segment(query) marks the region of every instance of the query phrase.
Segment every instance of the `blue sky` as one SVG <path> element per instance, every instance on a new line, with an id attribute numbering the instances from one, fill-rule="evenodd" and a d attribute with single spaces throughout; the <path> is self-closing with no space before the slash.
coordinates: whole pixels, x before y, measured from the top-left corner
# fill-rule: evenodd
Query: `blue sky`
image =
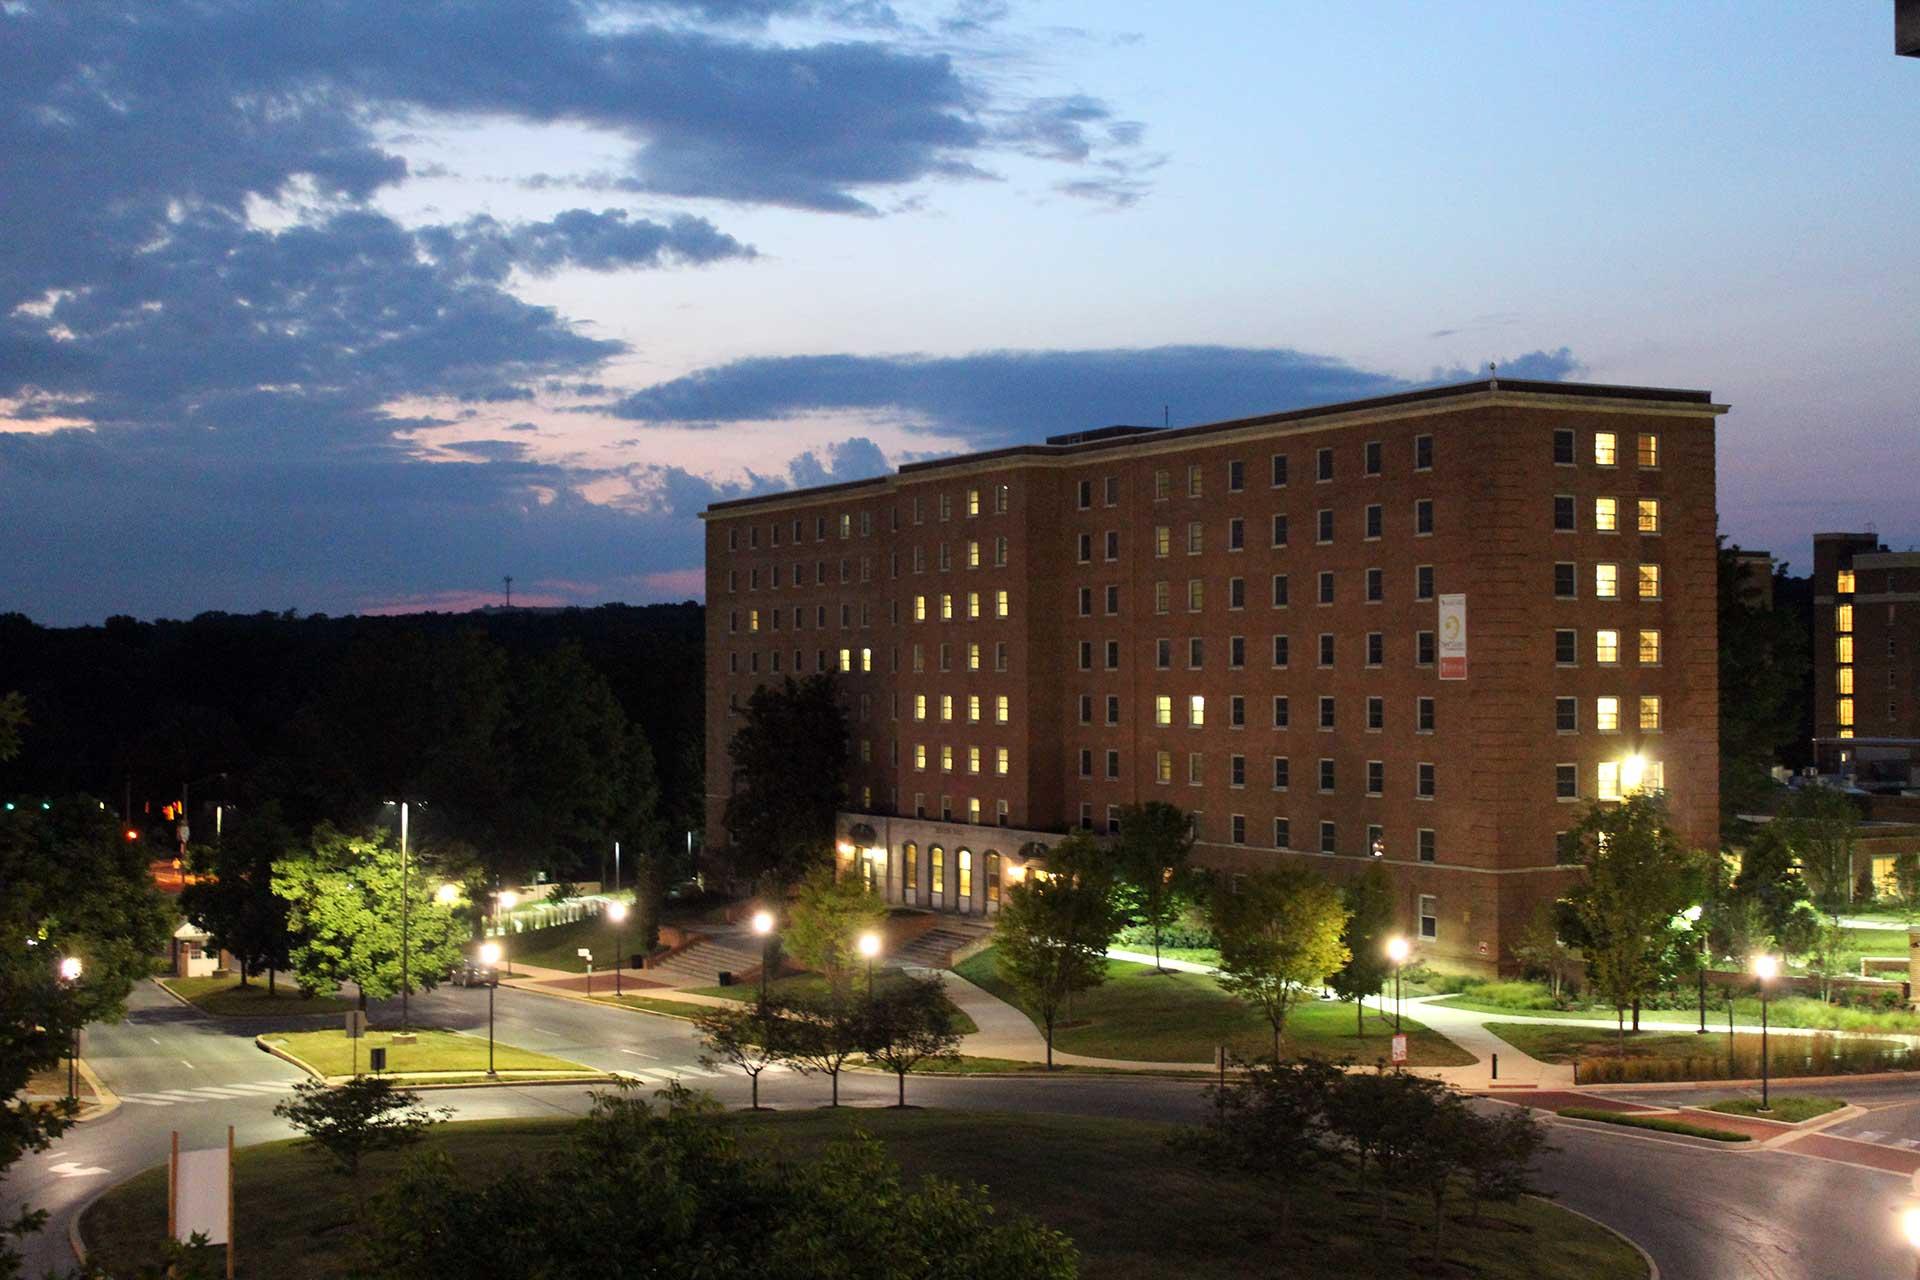
<path id="1" fill-rule="evenodd" d="M 500 0 L 485 4 L 325 0 L 299 22 L 271 3 L 3 0 L 0 10 L 0 534 L 0 605 L 52 623 L 263 608 L 335 612 L 479 603 L 511 572 L 519 599 L 552 603 L 683 598 L 698 591 L 698 510 L 714 497 L 872 472 L 900 461 L 1120 420 L 1188 422 L 1366 394 L 1501 363 L 1543 375 L 1709 388 L 1734 407 L 1721 426 L 1720 523 L 1729 536 L 1805 564 L 1814 529 L 1875 527 L 1896 547 L 1920 542 L 1910 478 L 1920 466 L 1912 386 L 1920 304 L 1905 281 L 1920 234 L 1920 61 L 1891 55 L 1891 5 L 1621 4 L 887 4 L 874 0 Z"/>

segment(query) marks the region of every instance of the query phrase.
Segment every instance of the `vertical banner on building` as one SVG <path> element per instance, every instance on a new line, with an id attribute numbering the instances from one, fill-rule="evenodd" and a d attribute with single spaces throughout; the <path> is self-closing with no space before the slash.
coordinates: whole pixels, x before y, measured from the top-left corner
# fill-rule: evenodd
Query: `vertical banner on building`
<path id="1" fill-rule="evenodd" d="M 229 1125 L 226 1147 L 187 1151 L 180 1150 L 178 1131 L 173 1132 L 169 1166 L 168 1224 L 170 1237 L 185 1244 L 198 1232 L 208 1244 L 226 1246 L 226 1276 L 233 1277 L 233 1226 L 232 1165 L 234 1133 Z"/>
<path id="2" fill-rule="evenodd" d="M 1438 654 L 1439 680 L 1465 680 L 1468 672 L 1466 599 L 1464 594 L 1447 594 L 1439 596 Z"/>

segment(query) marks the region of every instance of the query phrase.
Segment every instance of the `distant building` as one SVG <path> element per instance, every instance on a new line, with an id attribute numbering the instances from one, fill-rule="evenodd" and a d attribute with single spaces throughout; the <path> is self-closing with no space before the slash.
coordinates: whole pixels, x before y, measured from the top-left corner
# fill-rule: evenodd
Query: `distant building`
<path id="1" fill-rule="evenodd" d="M 1561 838 L 1587 804 L 1663 788 L 1684 840 L 1718 846 L 1716 406 L 1707 392 L 1495 379 L 1180 429 L 1104 428 L 1030 445 L 909 465 L 871 480 L 716 504 L 706 511 L 708 848 L 723 848 L 729 738 L 754 687 L 792 675 L 837 671 L 854 736 L 850 811 L 840 816 L 841 857 L 893 902 L 990 916 L 1008 884 L 1069 828 L 1114 833 L 1122 806 L 1162 799 L 1195 814 L 1197 861 L 1228 873 L 1304 861 L 1340 879 L 1377 860 L 1396 880 L 1400 920 L 1429 962 L 1491 971 L 1536 906 L 1570 884 Z"/>
<path id="2" fill-rule="evenodd" d="M 1899 787 L 1920 785 L 1920 603 L 1920 552 L 1890 552 L 1873 533 L 1817 533 L 1814 539 L 1814 602 L 1815 748 L 1819 770 L 1849 776 L 1862 786 Z"/>
<path id="3" fill-rule="evenodd" d="M 1897 55 L 1920 57 L 1920 0 L 1895 0 L 1895 51 Z"/>
<path id="4" fill-rule="evenodd" d="M 1732 557 L 1742 599 L 1757 608 L 1770 609 L 1774 607 L 1774 560 L 1769 552 L 1742 550 L 1733 551 Z"/>

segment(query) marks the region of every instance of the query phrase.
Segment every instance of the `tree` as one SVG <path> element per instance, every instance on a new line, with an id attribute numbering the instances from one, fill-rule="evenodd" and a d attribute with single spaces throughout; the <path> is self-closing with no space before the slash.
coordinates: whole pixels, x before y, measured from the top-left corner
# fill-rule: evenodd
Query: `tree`
<path id="1" fill-rule="evenodd" d="M 1836 921 L 1851 900 L 1854 889 L 1852 870 L 1854 835 L 1861 816 L 1855 804 L 1848 796 L 1830 787 L 1817 785 L 1799 788 L 1781 808 L 1779 819 L 1783 835 L 1799 864 L 1815 904 Z"/>
<path id="2" fill-rule="evenodd" d="M 886 916 L 885 902 L 855 876 L 837 877 L 832 866 L 818 867 L 808 873 L 792 903 L 782 943 L 803 965 L 824 975 L 833 988 L 843 989 L 856 963 L 858 935 L 879 928 Z"/>
<path id="3" fill-rule="evenodd" d="M 931 1178 L 909 1186 L 875 1141 L 855 1135 L 801 1161 L 749 1155 L 711 1101 L 674 1085 L 649 1102 L 625 1090 L 596 1093 L 592 1114 L 575 1128 L 563 1150 L 540 1162 L 515 1163 L 491 1176 L 457 1168 L 442 1154 L 413 1161 L 376 1206 L 368 1241 L 370 1274 L 496 1280 L 535 1276 L 698 1276 L 706 1280 L 926 1280 L 930 1277 L 978 1277 L 982 1280 L 1072 1280 L 1079 1270 L 1070 1239 L 1017 1212 L 990 1205 L 985 1191 Z"/>
<path id="4" fill-rule="evenodd" d="M 701 1059 L 707 1066 L 727 1062 L 741 1069 L 750 1080 L 752 1110 L 758 1111 L 758 1078 L 764 1071 L 789 1059 L 795 1046 L 792 1024 L 758 1003 L 750 1006 L 733 1004 L 700 1008 L 692 1019 L 709 1052 Z"/>
<path id="5" fill-rule="evenodd" d="M 1074 992 L 1089 989 L 1106 981 L 1106 951 L 1115 929 L 1112 878 L 1102 866 L 1098 848 L 1084 832 L 1067 836 L 1047 852 L 1048 870 L 1031 874 L 1009 887 L 995 926 L 995 960 L 998 973 L 1040 1017 L 1047 1048 L 1047 1069 L 1051 1070 L 1055 1027 L 1060 1009 Z"/>
<path id="6" fill-rule="evenodd" d="M 1325 1166 L 1339 1158 L 1328 1125 L 1328 1105 L 1345 1076 L 1339 1067 L 1311 1057 L 1295 1062 L 1252 1063 L 1236 1081 L 1209 1087 L 1207 1094 L 1214 1107 L 1213 1118 L 1187 1142 L 1211 1168 L 1250 1175 L 1274 1186 L 1281 1196 L 1279 1235 L 1288 1235 L 1295 1193 L 1316 1180 Z"/>
<path id="7" fill-rule="evenodd" d="M 1752 576 L 1739 559 L 1740 548 L 1723 544 L 1719 553 L 1718 600 L 1720 794 L 1722 830 L 1734 836 L 1746 826 L 1741 815 L 1765 811 L 1778 788 L 1769 771 L 1808 732 L 1802 728 L 1811 696 L 1809 629 L 1791 607 L 1767 607 Z"/>
<path id="8" fill-rule="evenodd" d="M 1522 1195 L 1533 1193 L 1534 1161 L 1550 1149 L 1547 1127 L 1528 1109 L 1512 1108 L 1491 1115 L 1474 1113 L 1478 1138 L 1465 1151 L 1465 1164 L 1472 1201 L 1472 1218 L 1479 1221 L 1482 1202 L 1513 1203 Z"/>
<path id="9" fill-rule="evenodd" d="M 923 1060 L 952 1061 L 957 1058 L 957 1048 L 962 1038 L 957 1026 L 956 1012 L 939 977 L 906 977 L 883 988 L 866 1004 L 866 1055 L 897 1074 L 899 1107 L 905 1108 L 905 1079 Z"/>
<path id="10" fill-rule="evenodd" d="M 789 675 L 782 684 L 757 687 L 747 703 L 744 722 L 728 743 L 733 785 L 723 815 L 737 869 L 743 874 L 772 886 L 789 886 L 831 857 L 835 815 L 844 805 L 850 733 L 833 677 L 819 673 L 797 681 Z"/>
<path id="11" fill-rule="evenodd" d="M 1593 988 L 1615 1007 L 1620 1020 L 1620 1053 L 1625 1054 L 1625 1012 L 1655 986 L 1663 960 L 1673 943 L 1673 918 L 1695 898 L 1702 880 L 1700 860 L 1684 848 L 1669 827 L 1664 800 L 1656 793 L 1638 793 L 1617 804 L 1592 806 L 1572 833 L 1584 856 L 1585 878 L 1567 897 L 1584 932 L 1583 945 Z"/>
<path id="12" fill-rule="evenodd" d="M 304 1135 L 302 1145 L 321 1154 L 351 1186 L 357 1217 L 363 1216 L 365 1204 L 360 1168 L 367 1154 L 398 1149 L 417 1143 L 431 1124 L 450 1118 L 451 1109 L 428 1110 L 414 1092 L 395 1088 L 391 1080 L 376 1076 L 357 1076 L 336 1087 L 319 1080 L 304 1080 L 295 1086 L 294 1096 L 275 1105 L 274 1113 Z"/>
<path id="13" fill-rule="evenodd" d="M 1580 952 L 1561 937 L 1556 912 L 1552 903 L 1543 902 L 1537 906 L 1535 912 L 1511 948 L 1514 959 L 1528 970 L 1545 976 L 1554 1004 L 1561 1005 L 1565 991 L 1583 969 L 1584 959 Z"/>
<path id="14" fill-rule="evenodd" d="M 1805 951 L 1810 943 L 1803 909 L 1809 893 L 1782 822 L 1776 819 L 1756 828 L 1742 853 L 1740 870 L 1732 885 L 1732 896 L 1736 901 L 1752 903 L 1766 933 L 1791 955 Z"/>
<path id="15" fill-rule="evenodd" d="M 303 992 L 326 995 L 347 981 L 357 985 L 363 1009 L 368 999 L 386 999 L 401 991 L 402 943 L 402 880 L 399 853 L 385 830 L 362 836 L 346 835 L 326 823 L 315 828 L 309 847 L 290 851 L 273 866 L 272 891 L 288 904 L 287 922 L 295 940 L 288 959 Z M 467 937 L 452 908 L 434 899 L 432 877 L 416 867 L 408 878 L 408 981 L 412 991 L 432 989 L 461 959 Z"/>
<path id="16" fill-rule="evenodd" d="M 786 1032 L 787 1061 L 799 1072 L 828 1074 L 831 1082 L 831 1106 L 838 1107 L 838 1079 L 848 1060 L 869 1047 L 865 1002 L 844 989 L 831 989 L 821 994 L 792 995 L 768 1001 L 770 1016 L 788 1021 Z"/>
<path id="17" fill-rule="evenodd" d="M 1211 920 L 1220 948 L 1220 986 L 1263 1014 L 1273 1030 L 1273 1058 L 1278 1062 L 1286 1021 L 1302 994 L 1348 961 L 1350 954 L 1341 939 L 1348 915 L 1337 890 L 1325 879 L 1304 868 L 1284 865 L 1240 877 L 1236 884 L 1217 884 L 1211 899 Z"/>
<path id="18" fill-rule="evenodd" d="M 1344 888 L 1342 897 L 1348 914 L 1340 939 L 1349 954 L 1345 963 L 1328 977 L 1328 984 L 1340 998 L 1356 1004 L 1356 1036 L 1364 1036 L 1364 997 L 1378 993 L 1392 971 L 1392 962 L 1386 953 L 1386 944 L 1394 924 L 1394 893 L 1384 867 L 1373 861 Z"/>
<path id="19" fill-rule="evenodd" d="M 1920 913 L 1920 853 L 1908 851 L 1896 855 L 1893 862 L 1893 871 L 1896 897 L 1905 919 L 1911 923 L 1915 915 Z"/>
<path id="20" fill-rule="evenodd" d="M 1111 851 L 1120 881 L 1134 891 L 1138 921 L 1148 927 L 1152 935 L 1156 971 L 1161 971 L 1160 954 L 1163 932 L 1178 916 L 1189 886 L 1188 866 L 1194 842 L 1191 816 L 1178 808 L 1159 800 L 1125 807 L 1120 812 L 1120 836 Z"/>
<path id="21" fill-rule="evenodd" d="M 269 801 L 259 808 L 239 815 L 224 838 L 214 844 L 196 846 L 191 866 L 196 878 L 183 889 L 180 899 L 182 913 L 195 925 L 207 931 L 216 946 L 239 960 L 241 986 L 255 973 L 266 971 L 271 991 L 276 969 L 288 963 L 287 903 L 272 890 L 272 862 L 295 842 L 275 802 Z"/>
<path id="22" fill-rule="evenodd" d="M 23 730 L 29 722 L 27 717 L 24 697 L 19 692 L 11 692 L 0 698 L 0 763 L 10 761 L 18 754 Z"/>

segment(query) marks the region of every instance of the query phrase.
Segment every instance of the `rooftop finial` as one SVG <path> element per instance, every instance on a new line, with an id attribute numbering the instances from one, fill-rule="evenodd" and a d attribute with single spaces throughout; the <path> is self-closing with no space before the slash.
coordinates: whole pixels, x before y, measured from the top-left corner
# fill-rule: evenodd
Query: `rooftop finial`
<path id="1" fill-rule="evenodd" d="M 1497 373 L 1497 363 L 1493 361 L 1488 361 L 1490 390 L 1497 390 L 1498 386 Z"/>

